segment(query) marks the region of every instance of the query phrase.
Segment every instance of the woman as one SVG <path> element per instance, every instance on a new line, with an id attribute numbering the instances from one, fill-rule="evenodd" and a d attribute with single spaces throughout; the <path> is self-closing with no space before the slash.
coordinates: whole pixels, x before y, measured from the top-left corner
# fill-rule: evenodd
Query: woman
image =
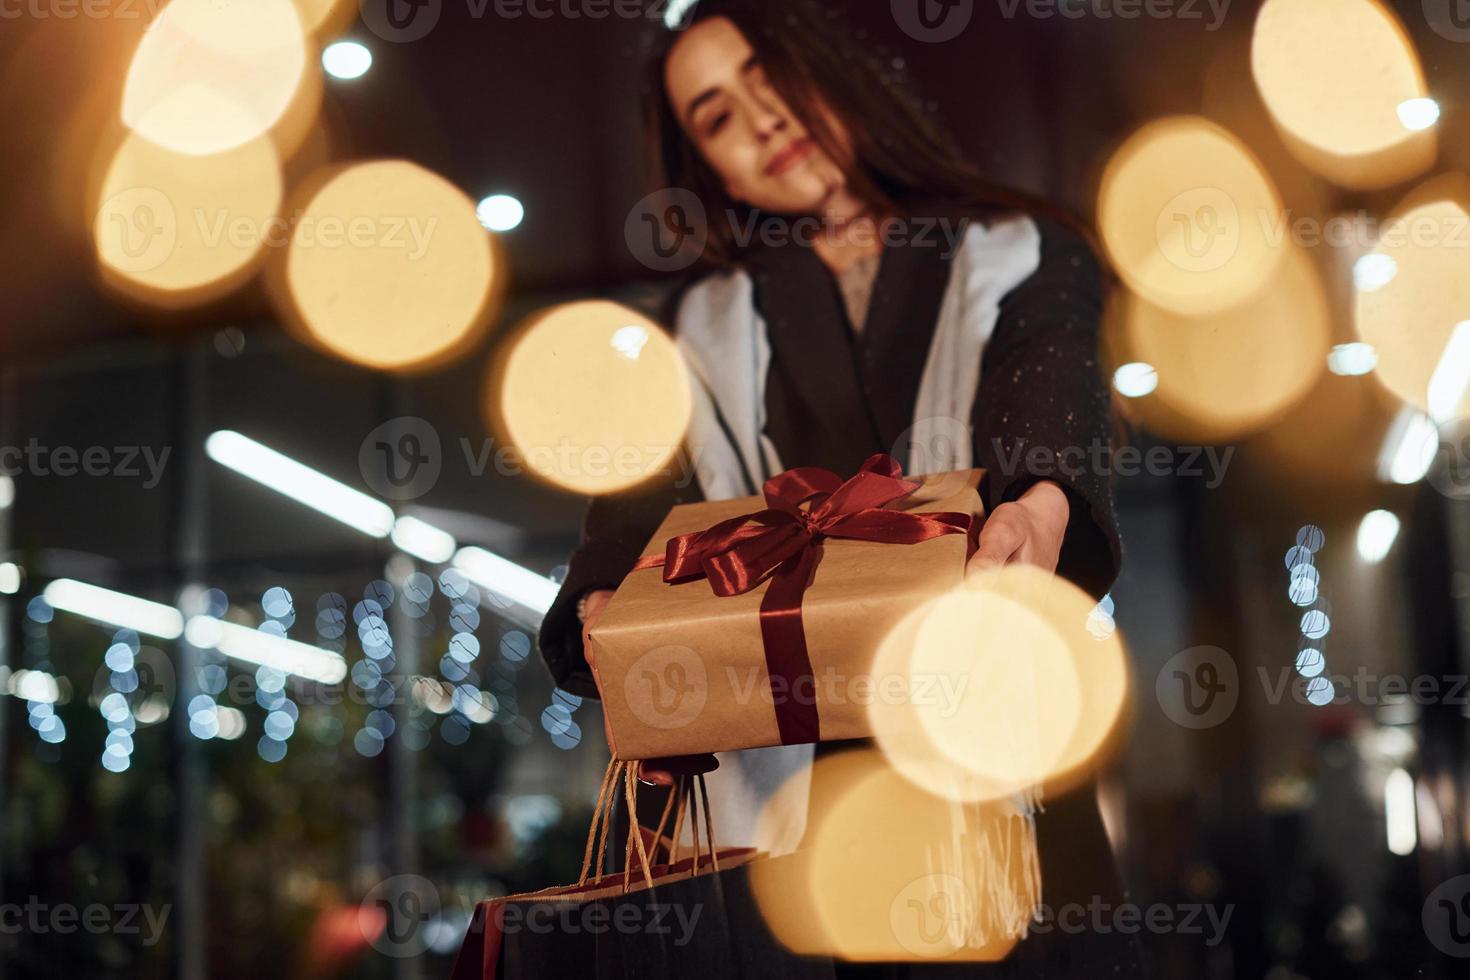
<path id="1" fill-rule="evenodd" d="M 674 503 L 757 494 L 766 477 L 794 465 L 816 465 L 848 477 L 872 452 L 892 452 L 909 473 L 981 466 L 987 514 L 972 569 L 1020 562 L 1059 572 L 1100 598 L 1117 574 L 1119 551 L 1111 493 L 1103 474 L 1026 467 L 1046 458 L 1028 450 L 1107 445 L 1108 393 L 1095 364 L 1101 272 L 1084 238 L 1037 206 L 985 185 L 935 132 L 871 56 L 847 44 L 831 15 L 797 4 L 706 2 L 654 61 L 650 119 L 662 185 L 688 189 L 700 198 L 709 227 L 704 260 L 714 270 L 679 295 L 674 332 L 695 380 L 695 411 L 685 448 L 699 481 L 685 486 L 669 477 L 593 501 L 566 579 L 542 626 L 539 644 L 559 685 L 595 696 L 582 636 Z M 1120 890 L 1092 792 L 1047 803 L 1038 827 L 1046 904 L 1121 901 Z M 773 787 L 811 761 L 811 746 L 723 754 L 711 788 L 724 783 L 715 808 L 719 840 L 735 843 Z M 1127 976 L 1137 967 L 1128 941 L 1053 932 L 1029 939 L 992 972 Z M 671 773 L 712 769 L 709 757 L 654 761 L 641 767 L 643 779 L 668 785 Z M 784 843 L 799 839 L 804 814 L 795 814 Z"/>

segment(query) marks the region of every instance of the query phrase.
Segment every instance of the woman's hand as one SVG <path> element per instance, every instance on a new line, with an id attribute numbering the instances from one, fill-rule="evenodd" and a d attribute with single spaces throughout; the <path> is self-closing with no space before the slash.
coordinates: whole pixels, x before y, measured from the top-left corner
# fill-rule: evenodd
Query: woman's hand
<path id="1" fill-rule="evenodd" d="M 1031 564 L 1053 573 L 1056 569 L 1071 507 L 1064 492 L 1056 482 L 1046 480 L 1029 487 L 1016 501 L 1001 504 L 986 519 L 979 534 L 977 550 L 967 565 L 967 574 L 971 575 L 1011 563 Z"/>
<path id="2" fill-rule="evenodd" d="M 646 782 L 664 786 L 673 786 L 676 776 L 693 775 L 712 771 L 718 767 L 718 762 L 712 754 L 696 754 L 645 760 L 638 764 L 638 777 Z M 588 631 L 613 594 L 613 590 L 596 590 L 587 594 L 582 630 L 583 649 L 595 682 L 601 687 L 591 646 L 588 642 Z M 612 731 L 604 711 L 605 733 L 610 750 L 616 752 Z"/>

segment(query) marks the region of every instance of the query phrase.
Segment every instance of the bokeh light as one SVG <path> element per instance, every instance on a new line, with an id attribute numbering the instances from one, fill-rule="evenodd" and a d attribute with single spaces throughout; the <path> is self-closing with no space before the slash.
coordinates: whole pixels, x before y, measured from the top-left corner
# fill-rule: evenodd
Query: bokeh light
<path id="1" fill-rule="evenodd" d="M 1319 275 L 1303 250 L 1285 249 L 1284 260 L 1266 288 L 1247 301 L 1212 315 L 1183 316 L 1129 294 L 1113 306 L 1105 328 L 1121 358 L 1146 361 L 1157 369 L 1158 386 L 1148 399 L 1135 402 L 1135 410 L 1155 431 L 1187 440 L 1222 441 L 1255 432 L 1278 418 L 1305 396 L 1326 367 L 1329 344 L 1329 308 Z"/>
<path id="2" fill-rule="evenodd" d="M 1414 131 L 1427 129 L 1437 124 L 1441 111 L 1438 103 L 1429 97 L 1407 99 L 1396 107 L 1398 118 L 1406 128 Z"/>
<path id="3" fill-rule="evenodd" d="M 1470 353 L 1458 354 L 1450 349 L 1459 324 L 1470 320 L 1470 275 L 1466 274 L 1465 228 L 1470 224 L 1470 178 L 1462 174 L 1446 174 L 1427 182 L 1408 195 L 1384 222 L 1378 244 L 1372 253 L 1392 263 L 1396 274 L 1373 290 L 1356 290 L 1354 318 L 1360 338 L 1377 352 L 1376 375 L 1395 396 L 1419 410 L 1430 410 L 1440 421 L 1463 413 L 1464 386 L 1455 380 L 1465 376 L 1458 368 L 1470 369 Z M 1443 390 L 1431 405 L 1431 387 L 1439 370 Z"/>
<path id="4" fill-rule="evenodd" d="M 381 161 L 331 169 L 307 182 L 298 194 L 301 204 L 283 260 L 271 263 L 270 290 L 285 323 L 299 338 L 335 356 L 369 368 L 388 371 L 424 371 L 454 359 L 479 340 L 501 296 L 504 261 L 475 216 L 473 201 L 443 178 L 408 161 Z"/>
<path id="5" fill-rule="evenodd" d="M 1131 362 L 1119 366 L 1114 373 L 1113 385 L 1120 395 L 1129 398 L 1137 398 L 1146 396 L 1154 391 L 1158 384 L 1158 372 L 1152 365 L 1141 362 Z"/>
<path id="6" fill-rule="evenodd" d="M 1380 252 L 1371 252 L 1358 258 L 1353 267 L 1353 276 L 1354 288 L 1360 292 L 1373 292 L 1389 284 L 1397 274 L 1398 269 L 1396 260 L 1390 255 Z"/>
<path id="7" fill-rule="evenodd" d="M 1129 685 L 1122 641 L 1115 629 L 1098 630 L 1097 602 L 1069 582 L 1028 566 L 1014 565 L 969 578 L 962 589 L 938 597 L 911 612 L 881 641 L 870 671 L 879 692 L 902 691 L 905 695 L 873 697 L 868 714 L 878 744 L 899 774 L 933 794 L 956 800 L 990 800 L 1043 784 L 1053 790 L 1071 786 L 1088 772 L 1118 733 Z"/>
<path id="8" fill-rule="evenodd" d="M 482 199 L 478 204 L 476 210 L 477 218 L 486 229 L 495 232 L 503 232 L 511 230 L 519 226 L 524 218 L 524 207 L 517 198 L 506 194 L 495 194 Z"/>
<path id="9" fill-rule="evenodd" d="M 1361 376 L 1371 373 L 1377 365 L 1377 353 L 1371 344 L 1360 342 L 1352 342 L 1343 344 L 1334 345 L 1328 356 L 1328 368 L 1334 374 L 1340 376 Z"/>
<path id="10" fill-rule="evenodd" d="M 304 27 L 319 37 L 327 37 L 342 29 L 358 16 L 359 4 L 353 0 L 292 0 Z"/>
<path id="11" fill-rule="evenodd" d="M 994 961 L 1003 958 L 1026 930 L 1040 883 L 1028 877 L 1026 823 L 1009 802 L 961 805 L 913 789 L 875 753 L 859 750 L 819 760 L 810 773 L 809 845 L 777 862 L 755 862 L 749 876 L 764 919 L 778 939 L 795 953 L 836 956 L 857 961 Z M 807 778 L 805 771 L 777 792 L 777 800 Z"/>
<path id="12" fill-rule="evenodd" d="M 93 241 L 104 280 L 116 290 L 151 305 L 174 309 L 199 304 L 234 291 L 257 271 L 273 232 L 282 197 L 282 179 L 275 148 L 268 139 L 257 139 L 223 153 L 197 157 L 167 150 L 133 133 L 122 141 L 105 172 L 93 225 Z"/>
<path id="13" fill-rule="evenodd" d="M 1302 163 L 1340 185 L 1362 189 L 1385 187 L 1417 175 L 1433 164 L 1437 141 L 1429 129 L 1438 117 L 1437 106 L 1427 98 L 1424 79 L 1410 38 L 1389 8 L 1375 0 L 1268 0 L 1258 13 L 1251 46 L 1251 63 L 1256 85 L 1288 149 Z"/>
<path id="14" fill-rule="evenodd" d="M 159 146 L 181 153 L 200 155 L 217 154 L 261 138 L 280 122 L 302 88 L 307 66 L 306 43 L 300 16 L 289 0 L 172 0 L 149 26 L 132 60 L 123 96 L 122 119 L 131 130 Z"/>
<path id="15" fill-rule="evenodd" d="M 1283 212 L 1277 189 L 1247 146 L 1227 130 L 1201 117 L 1179 116 L 1152 122 L 1131 135 L 1112 157 L 1103 174 L 1098 202 L 1099 230 L 1111 261 L 1130 288 L 1153 304 L 1179 314 L 1212 313 L 1243 302 L 1264 288 L 1279 263 L 1282 247 L 1273 237 Z"/>
<path id="16" fill-rule="evenodd" d="M 372 65 L 372 53 L 365 45 L 354 41 L 339 41 L 328 46 L 323 50 L 321 59 L 323 68 L 331 77 L 341 80 L 353 80 L 364 76 Z"/>
<path id="17" fill-rule="evenodd" d="M 683 438 L 691 414 L 691 393 L 683 359 L 668 336 L 648 318 L 610 301 L 584 301 L 553 307 L 524 324 L 492 367 L 487 384 L 487 408 L 491 425 L 516 447 L 528 472 L 560 487 L 592 495 L 615 492 L 640 483 L 669 462 Z"/>

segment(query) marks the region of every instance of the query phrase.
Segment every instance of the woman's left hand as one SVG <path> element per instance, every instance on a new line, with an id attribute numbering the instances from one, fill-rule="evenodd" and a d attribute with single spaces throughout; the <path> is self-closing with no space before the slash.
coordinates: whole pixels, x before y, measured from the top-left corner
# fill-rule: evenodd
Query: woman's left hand
<path id="1" fill-rule="evenodd" d="M 1049 572 L 1055 571 L 1070 512 L 1069 500 L 1055 481 L 1046 480 L 1029 487 L 1017 500 L 999 505 L 986 519 L 980 530 L 977 549 L 967 565 L 967 576 L 1012 563 L 1031 564 Z"/>

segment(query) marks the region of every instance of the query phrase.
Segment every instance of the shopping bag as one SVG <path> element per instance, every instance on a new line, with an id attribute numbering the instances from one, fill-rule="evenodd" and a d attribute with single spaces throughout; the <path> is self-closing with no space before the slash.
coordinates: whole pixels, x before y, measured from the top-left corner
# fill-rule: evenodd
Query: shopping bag
<path id="1" fill-rule="evenodd" d="M 833 976 L 831 961 L 789 954 L 767 929 L 757 908 L 744 868 L 764 856 L 752 848 L 717 848 L 702 776 L 680 777 L 653 832 L 631 823 L 622 873 L 603 872 L 611 821 L 620 787 L 631 814 L 637 812 L 635 765 L 612 760 L 604 777 L 577 884 L 479 902 L 451 974 L 452 980 L 530 980 L 548 977 L 643 978 L 700 976 L 701 980 L 768 980 L 772 977 L 824 980 Z M 691 823 L 692 854 L 685 855 L 678 843 L 686 815 Z M 673 833 L 663 834 L 672 816 Z M 705 846 L 700 842 L 701 814 Z"/>

